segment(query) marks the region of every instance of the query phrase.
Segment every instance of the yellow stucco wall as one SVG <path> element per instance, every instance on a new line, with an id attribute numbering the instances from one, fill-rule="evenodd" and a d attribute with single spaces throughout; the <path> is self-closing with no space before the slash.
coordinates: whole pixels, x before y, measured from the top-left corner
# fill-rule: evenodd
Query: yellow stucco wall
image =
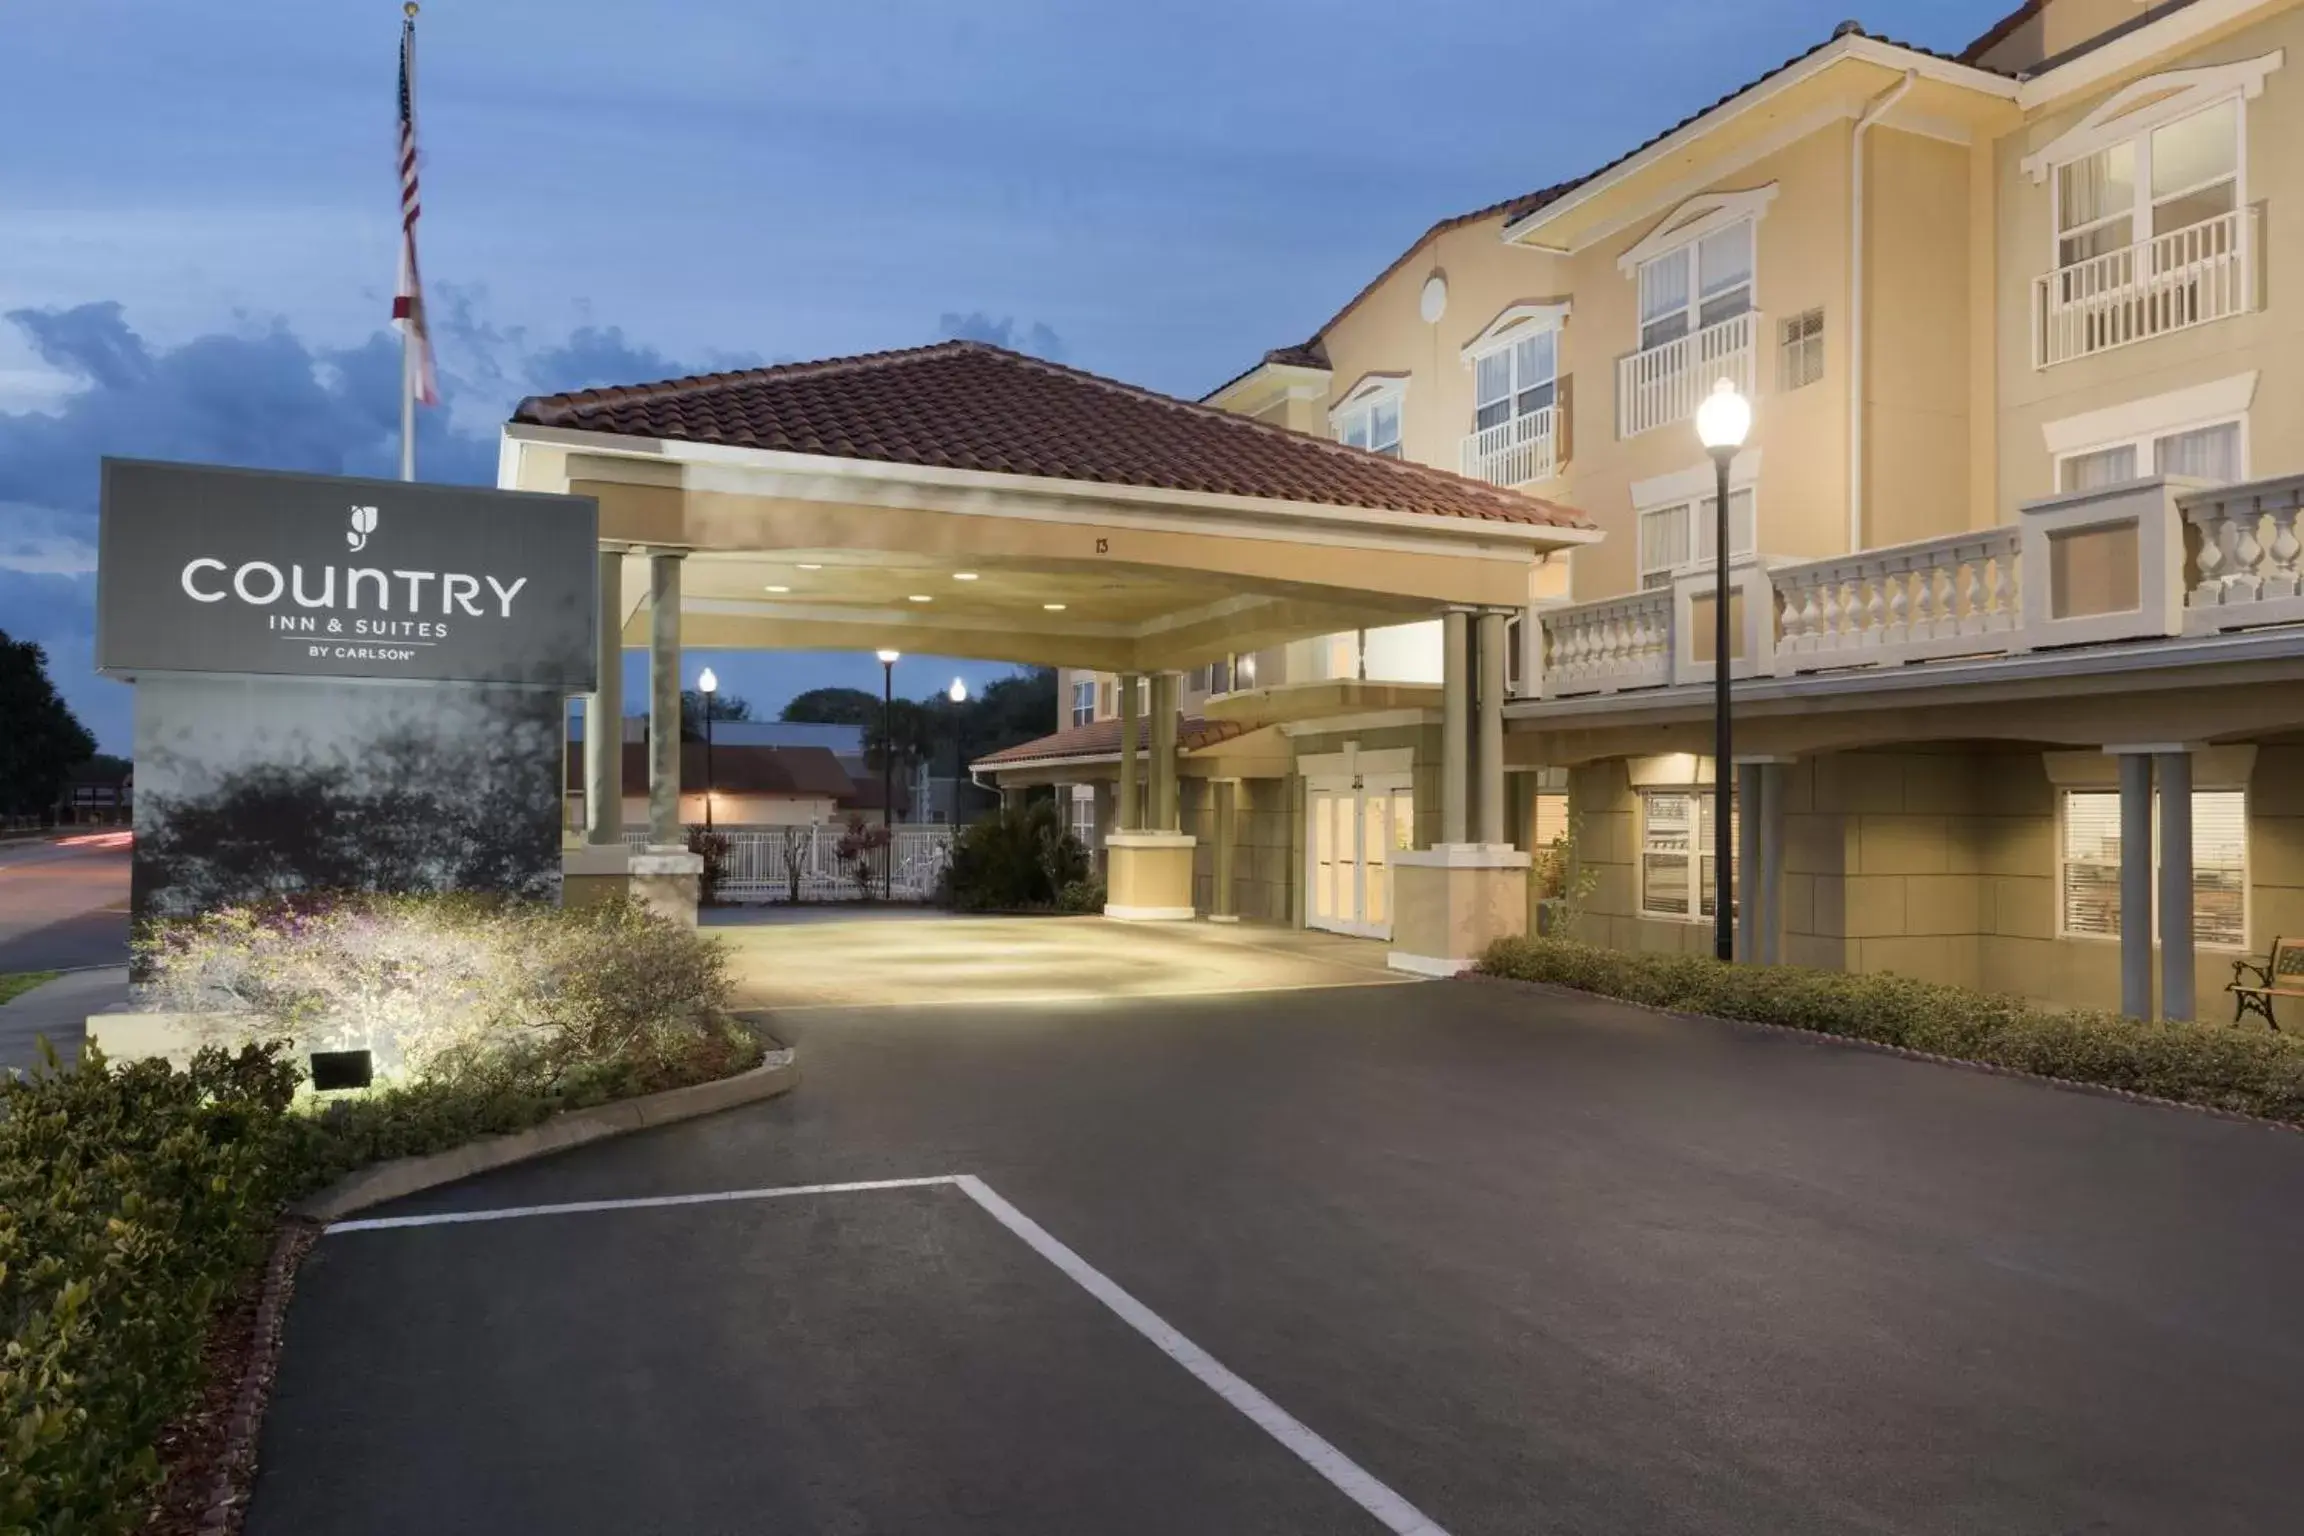
<path id="1" fill-rule="evenodd" d="M 2034 283 L 2055 266 L 2051 177 L 2037 184 L 2020 168 L 2023 158 L 2050 143 L 2143 70 L 2109 80 L 2084 96 L 2058 103 L 1994 145 L 1998 284 L 1995 308 L 1999 394 L 1997 501 L 2005 522 L 2021 502 L 2053 492 L 2055 470 L 2041 430 L 2049 422 L 2250 372 L 2259 373 L 2251 414 L 2249 475 L 2260 479 L 2304 470 L 2304 356 L 2304 182 L 2304 158 L 2290 151 L 2304 142 L 2304 7 L 2297 7 L 2178 57 L 2154 62 L 2151 72 L 2252 59 L 2284 47 L 2289 62 L 2266 79 L 2262 95 L 2245 104 L 2244 199 L 2261 210 L 2264 269 L 2258 287 L 2266 308 L 2043 369 L 2032 366 Z"/>

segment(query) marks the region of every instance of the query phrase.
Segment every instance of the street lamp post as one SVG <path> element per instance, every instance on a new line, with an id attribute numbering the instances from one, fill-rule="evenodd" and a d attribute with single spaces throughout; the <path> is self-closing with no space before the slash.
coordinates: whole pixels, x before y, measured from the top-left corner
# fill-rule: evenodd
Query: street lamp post
<path id="1" fill-rule="evenodd" d="M 961 743 L 962 721 L 960 709 L 968 701 L 968 691 L 964 680 L 955 676 L 947 691 L 947 698 L 954 707 L 952 715 L 953 727 L 952 735 L 954 772 L 950 812 L 951 824 L 956 832 L 959 819 L 960 790 L 963 752 Z"/>
<path id="2" fill-rule="evenodd" d="M 715 778 L 713 768 L 713 730 L 714 700 L 718 686 L 715 672 L 708 666 L 702 670 L 698 682 L 698 688 L 703 700 L 703 706 L 706 756 L 704 794 L 705 827 L 708 834 L 713 831 L 714 819 L 713 803 Z"/>
<path id="3" fill-rule="evenodd" d="M 1716 516 L 1714 812 L 1712 829 L 1715 866 L 1715 955 L 1722 963 L 1734 959 L 1733 845 L 1730 833 L 1733 799 L 1731 688 L 1730 482 L 1732 461 L 1745 440 L 1752 422 L 1752 407 L 1728 379 L 1721 379 L 1697 412 L 1697 433 L 1716 466 Z"/>
<path id="4" fill-rule="evenodd" d="M 892 893 L 892 847 L 893 767 L 892 682 L 893 666 L 900 658 L 900 651 L 884 649 L 876 653 L 884 669 L 883 730 L 883 828 L 887 841 L 883 851 L 883 900 L 888 899 Z"/>

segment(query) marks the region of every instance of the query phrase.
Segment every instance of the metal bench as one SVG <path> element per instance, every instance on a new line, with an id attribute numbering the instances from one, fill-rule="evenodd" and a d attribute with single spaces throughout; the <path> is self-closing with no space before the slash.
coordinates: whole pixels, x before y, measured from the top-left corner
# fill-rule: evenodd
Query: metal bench
<path id="1" fill-rule="evenodd" d="M 2304 942 L 2294 943 L 2276 937 L 2268 955 L 2261 961 L 2242 959 L 2234 961 L 2234 975 L 2226 990 L 2235 997 L 2235 1024 L 2251 1012 L 2258 1014 L 2275 1032 L 2279 1029 L 2273 1006 L 2275 998 L 2304 999 Z"/>

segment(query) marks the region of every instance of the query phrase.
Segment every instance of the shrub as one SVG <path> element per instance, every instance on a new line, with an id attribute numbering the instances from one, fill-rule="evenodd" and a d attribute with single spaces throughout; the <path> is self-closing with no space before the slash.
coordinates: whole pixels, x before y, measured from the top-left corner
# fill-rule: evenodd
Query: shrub
<path id="1" fill-rule="evenodd" d="M 1633 953 L 1545 939 L 1511 939 L 1492 945 L 1478 968 L 1488 974 L 1561 985 L 1652 1006 L 1805 1029 L 2304 1125 L 2304 1039 L 2214 1025 L 2138 1021 L 2102 1012 L 2041 1009 L 2015 999 L 1889 975 L 1861 975 L 1799 968 L 1724 965 L 1708 957 Z"/>
<path id="2" fill-rule="evenodd" d="M 888 849 L 892 840 L 890 828 L 883 824 L 868 824 L 861 816 L 851 815 L 844 833 L 835 847 L 835 855 L 855 886 L 859 900 L 869 901 L 879 894 L 885 857 L 877 860 L 872 856 L 875 852 Z"/>
<path id="3" fill-rule="evenodd" d="M 703 860 L 699 883 L 699 902 L 704 905 L 716 904 L 732 842 L 727 834 L 698 825 L 691 825 L 684 830 L 687 850 L 698 855 Z"/>
<path id="4" fill-rule="evenodd" d="M 1090 880 L 1087 852 L 1070 832 L 1054 800 L 1039 800 L 972 823 L 956 835 L 943 887 L 943 903 L 961 911 L 1022 911 L 1058 909 L 1062 893 Z"/>
<path id="5" fill-rule="evenodd" d="M 137 1529 L 160 1475 L 156 1438 L 199 1389 L 203 1344 L 213 1309 L 260 1257 L 278 1209 L 301 1179 L 285 1131 L 296 1076 L 277 1051 L 248 1047 L 235 1055 L 203 1050 L 185 1073 L 153 1061 L 116 1068 L 93 1056 L 77 1070 L 0 1082 L 0 1475 L 0 1530 L 111 1534 Z"/>
<path id="6" fill-rule="evenodd" d="M 643 1076 L 678 1075 L 677 1059 L 689 1051 L 715 1052 L 729 992 L 723 951 L 711 939 L 626 900 L 575 909 L 473 896 L 345 896 L 230 909 L 154 926 L 138 942 L 145 1006 L 168 1012 L 254 1016 L 301 1053 L 319 1049 L 369 1049 L 381 1075 L 400 1080 L 506 1082 L 531 1092 L 554 1092 L 573 1071 L 632 1067 Z M 238 1037 L 249 1033 L 245 1023 L 218 1021 Z"/>
<path id="7" fill-rule="evenodd" d="M 1069 914 L 1100 914 L 1108 900 L 1107 885 L 1101 878 L 1090 876 L 1067 883 L 1059 893 L 1055 904 L 1058 911 Z"/>

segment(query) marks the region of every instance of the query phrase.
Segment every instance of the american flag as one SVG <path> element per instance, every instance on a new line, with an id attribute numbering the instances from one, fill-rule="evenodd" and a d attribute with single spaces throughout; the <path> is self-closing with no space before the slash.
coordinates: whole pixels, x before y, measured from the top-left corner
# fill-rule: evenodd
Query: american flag
<path id="1" fill-rule="evenodd" d="M 438 404 L 437 378 L 424 313 L 416 246 L 416 228 L 420 213 L 417 146 L 413 101 L 414 17 L 404 20 L 400 57 L 398 99 L 400 176 L 403 232 L 398 284 L 391 314 L 407 339 L 413 360 L 406 384 L 418 402 L 429 406 Z"/>

